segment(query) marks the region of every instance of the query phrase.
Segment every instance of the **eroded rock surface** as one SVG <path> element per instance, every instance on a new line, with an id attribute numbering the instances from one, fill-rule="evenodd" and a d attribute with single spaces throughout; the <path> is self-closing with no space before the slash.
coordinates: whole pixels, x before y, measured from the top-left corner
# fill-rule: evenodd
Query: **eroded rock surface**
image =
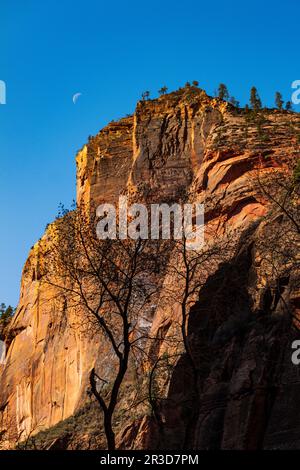
<path id="1" fill-rule="evenodd" d="M 174 202 L 186 197 L 190 202 L 204 202 L 206 223 L 219 228 L 220 238 L 228 229 L 239 230 L 240 253 L 206 274 L 206 281 L 190 314 L 189 333 L 199 367 L 197 394 L 191 387 L 191 373 L 184 354 L 177 363 L 166 391 L 166 397 L 160 408 L 164 429 L 150 416 L 141 416 L 129 422 L 119 422 L 119 445 L 124 448 L 182 448 L 213 449 L 295 448 L 300 446 L 299 377 L 300 369 L 291 363 L 291 342 L 298 336 L 275 291 L 279 286 L 292 317 L 299 309 L 299 294 L 297 273 L 272 272 L 267 280 L 267 269 L 264 263 L 267 248 L 261 246 L 270 234 L 291 229 L 290 225 L 269 216 L 270 202 L 257 183 L 257 173 L 271 181 L 281 172 L 286 171 L 299 156 L 300 117 L 293 113 L 266 112 L 262 130 L 247 118 L 246 114 L 217 99 L 209 98 L 203 91 L 190 87 L 152 101 L 139 102 L 134 115 L 110 124 L 89 141 L 77 155 L 77 202 L 94 207 L 103 202 L 116 203 L 120 194 L 127 194 L 135 200 L 150 202 Z M 65 299 L 58 298 L 55 288 L 41 284 L 41 265 L 44 261 L 48 241 L 47 234 L 32 248 L 23 271 L 20 300 L 17 312 L 6 334 L 7 351 L 6 364 L 0 368 L 0 408 L 2 429 L 9 429 L 7 445 L 48 428 L 73 415 L 86 403 L 89 373 L 97 360 L 106 361 L 99 336 L 89 337 L 80 327 L 76 313 Z M 153 305 L 151 335 L 169 334 L 178 319 L 172 308 Z M 63 447 L 72 448 L 70 435 Z M 163 343 L 156 353 L 161 354 L 164 348 Z"/>

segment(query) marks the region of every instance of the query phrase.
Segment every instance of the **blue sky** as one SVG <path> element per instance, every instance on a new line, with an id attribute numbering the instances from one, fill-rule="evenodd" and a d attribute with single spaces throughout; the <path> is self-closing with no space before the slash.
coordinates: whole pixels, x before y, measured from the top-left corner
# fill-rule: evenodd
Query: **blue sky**
<path id="1" fill-rule="evenodd" d="M 70 205 L 75 195 L 75 153 L 87 140 L 88 135 L 93 134 L 111 120 L 132 112 L 143 90 L 150 90 L 154 97 L 162 85 L 166 84 L 171 90 L 183 85 L 188 80 L 197 80 L 211 95 L 221 81 L 226 83 L 233 95 L 243 103 L 247 101 L 250 87 L 255 83 L 265 104 L 273 105 L 275 91 L 280 90 L 286 99 L 290 99 L 292 81 L 300 78 L 299 30 L 300 12 L 300 0 L 273 1 L 200 1 L 152 0 L 148 2 L 115 0 L 111 2 L 99 0 L 0 0 L 0 79 L 7 83 L 7 105 L 0 105 L 0 135 L 1 181 L 0 192 L 1 214 L 0 249 L 0 301 L 17 305 L 21 270 L 30 248 L 42 234 L 47 223 L 55 217 L 60 202 Z M 71 100 L 75 92 L 83 93 L 75 106 Z"/>

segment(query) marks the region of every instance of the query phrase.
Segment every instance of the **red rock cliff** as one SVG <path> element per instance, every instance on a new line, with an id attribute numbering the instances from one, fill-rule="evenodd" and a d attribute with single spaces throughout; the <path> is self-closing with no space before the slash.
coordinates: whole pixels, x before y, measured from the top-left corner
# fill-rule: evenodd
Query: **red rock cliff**
<path id="1" fill-rule="evenodd" d="M 258 124 L 248 119 L 247 114 L 218 99 L 209 98 L 203 91 L 190 87 L 151 101 L 138 102 L 135 115 L 110 124 L 89 141 L 77 155 L 77 202 L 96 205 L 102 202 L 115 203 L 120 194 L 128 193 L 133 199 L 160 202 L 177 201 L 184 192 L 189 200 L 205 203 L 206 223 L 218 227 L 220 238 L 230 230 L 239 232 L 239 254 L 207 272 L 201 293 L 193 308 L 189 328 L 199 364 L 204 364 L 198 396 L 191 399 L 197 402 L 197 415 L 192 424 L 188 421 L 191 396 L 185 385 L 186 362 L 183 354 L 166 386 L 166 399 L 159 410 L 166 426 L 163 432 L 153 418 L 141 415 L 128 426 L 120 422 L 119 444 L 124 447 L 181 448 L 185 446 L 200 448 L 229 448 L 294 447 L 299 445 L 300 414 L 297 403 L 299 369 L 292 364 L 290 345 L 295 333 L 292 327 L 284 322 L 286 315 L 275 291 L 280 288 L 294 316 L 299 308 L 299 298 L 295 280 L 297 273 L 269 272 L 264 260 L 270 253 L 261 243 L 273 241 L 274 234 L 293 231 L 284 215 L 270 210 L 272 202 L 257 184 L 257 174 L 276 184 L 278 174 L 288 174 L 299 154 L 298 140 L 300 121 L 298 114 L 265 111 L 264 123 Z M 9 429 L 8 438 L 11 443 L 48 428 L 76 413 L 86 401 L 89 372 L 99 358 L 106 359 L 99 338 L 83 334 L 74 310 L 56 297 L 55 291 L 40 284 L 40 271 L 47 247 L 51 224 L 45 235 L 31 250 L 23 271 L 19 307 L 6 335 L 8 348 L 5 365 L 0 372 L 0 408 L 2 429 Z M 176 314 L 171 306 L 157 304 L 149 317 L 152 335 L 167 337 L 176 326 Z M 156 354 L 163 354 L 163 344 Z"/>

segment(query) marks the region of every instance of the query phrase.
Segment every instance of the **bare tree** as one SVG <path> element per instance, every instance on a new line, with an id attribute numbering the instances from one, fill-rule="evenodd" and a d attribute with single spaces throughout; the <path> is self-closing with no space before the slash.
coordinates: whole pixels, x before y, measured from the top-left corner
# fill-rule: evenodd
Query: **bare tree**
<path id="1" fill-rule="evenodd" d="M 103 340 L 103 348 L 108 351 L 109 363 L 104 364 L 101 373 L 95 366 L 90 373 L 90 382 L 91 390 L 104 414 L 104 427 L 109 451 L 115 449 L 115 432 L 113 426 L 113 420 L 121 387 L 128 368 L 129 360 L 133 347 L 138 347 L 138 342 L 144 340 L 145 332 L 139 322 L 140 312 L 144 311 L 157 290 L 156 275 L 160 249 L 158 244 L 151 244 L 148 240 L 136 239 L 112 239 L 98 240 L 96 233 L 96 220 L 82 208 L 64 215 L 51 229 L 50 249 L 47 256 L 47 272 L 43 273 L 43 282 L 53 286 L 79 309 L 80 314 L 87 327 L 99 332 Z"/>
<path id="2" fill-rule="evenodd" d="M 263 170 L 262 164 L 257 168 L 256 175 L 256 185 L 260 192 L 266 197 L 274 211 L 276 210 L 289 219 L 300 236 L 299 210 L 299 199 L 300 193 L 299 182 L 295 181 L 293 176 L 294 168 L 296 167 L 296 163 L 294 160 L 289 167 L 287 166 L 280 171 L 270 173 Z"/>
<path id="3" fill-rule="evenodd" d="M 197 376 L 201 367 L 195 359 L 189 336 L 189 324 L 191 307 L 199 300 L 199 294 L 201 289 L 205 283 L 208 273 L 212 273 L 215 269 L 233 253 L 237 237 L 237 233 L 232 232 L 229 236 L 225 235 L 222 237 L 218 236 L 215 229 L 209 233 L 209 229 L 207 229 L 207 239 L 202 249 L 190 249 L 188 239 L 177 240 L 173 251 L 173 255 L 168 267 L 168 275 L 172 282 L 164 286 L 165 290 L 165 298 L 179 313 L 177 322 L 180 328 L 181 341 L 194 375 L 195 383 L 195 387 L 197 387 Z"/>
<path id="4" fill-rule="evenodd" d="M 150 91 L 146 91 L 142 93 L 142 101 L 144 101 L 149 100 L 150 96 Z"/>
<path id="5" fill-rule="evenodd" d="M 156 339 L 151 336 L 150 351 L 148 360 L 151 365 L 149 372 L 148 397 L 154 419 L 159 429 L 161 438 L 167 440 L 168 419 L 175 420 L 174 412 L 182 407 L 186 408 L 186 440 L 194 425 L 198 412 L 198 398 L 201 393 L 201 384 L 207 370 L 207 344 L 201 344 L 193 335 L 191 324 L 193 313 L 193 308 L 199 300 L 199 296 L 208 276 L 218 269 L 219 265 L 232 257 L 236 249 L 236 241 L 241 234 L 233 230 L 230 235 L 217 236 L 217 230 L 213 228 L 207 230 L 207 240 L 202 249 L 191 249 L 189 242 L 186 238 L 174 241 L 166 272 L 158 307 L 164 317 L 170 319 L 162 324 L 156 333 Z M 180 373 L 186 374 L 186 390 L 179 398 L 176 386 L 174 395 L 172 391 L 172 383 Z"/>
<path id="6" fill-rule="evenodd" d="M 300 238 L 300 229 L 299 208 L 300 202 L 299 181 L 294 177 L 297 164 L 297 159 L 291 159 L 285 164 L 271 172 L 261 164 L 256 171 L 255 187 L 266 200 L 269 208 L 268 215 L 262 228 L 262 234 L 258 238 L 257 245 L 259 256 L 266 285 L 266 292 L 269 297 L 268 304 L 272 311 L 281 311 L 287 313 L 292 321 L 293 326 L 299 329 L 300 325 L 299 318 L 294 317 L 294 309 L 291 300 L 300 287 L 299 272 L 300 262 L 299 258 Z"/>

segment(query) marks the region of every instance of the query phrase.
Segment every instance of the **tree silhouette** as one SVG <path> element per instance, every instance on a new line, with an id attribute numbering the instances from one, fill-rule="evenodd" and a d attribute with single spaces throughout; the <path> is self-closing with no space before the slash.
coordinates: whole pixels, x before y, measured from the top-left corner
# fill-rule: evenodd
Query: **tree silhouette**
<path id="1" fill-rule="evenodd" d="M 168 89 L 166 86 L 162 86 L 164 87 L 161 87 L 160 91 L 159 89 L 158 91 L 160 95 L 163 95 L 167 93 Z"/>
<path id="2" fill-rule="evenodd" d="M 284 109 L 283 108 L 284 100 L 283 102 L 282 96 L 280 92 L 276 92 L 275 97 L 275 101 L 276 107 L 280 110 Z"/>
<path id="3" fill-rule="evenodd" d="M 126 375 L 133 349 L 139 347 L 139 338 L 143 336 L 139 321 L 139 316 L 156 292 L 155 271 L 158 261 L 161 257 L 157 251 L 150 251 L 150 240 L 114 239 L 99 240 L 95 228 L 98 220 L 82 208 L 66 214 L 64 218 L 59 220 L 52 231 L 49 250 L 47 254 L 47 266 L 42 276 L 43 282 L 47 285 L 53 286 L 60 296 L 77 310 L 83 328 L 94 335 L 100 335 L 102 343 L 110 353 L 110 363 L 96 364 L 90 372 L 90 383 L 91 391 L 103 412 L 105 432 L 108 450 L 115 450 L 114 414 L 119 401 L 120 391 Z M 154 249 L 157 245 L 154 241 L 151 245 Z"/>
<path id="4" fill-rule="evenodd" d="M 150 91 L 146 91 L 142 93 L 142 100 L 144 101 L 149 99 L 150 95 Z"/>
<path id="5" fill-rule="evenodd" d="M 250 104 L 252 108 L 255 112 L 259 111 L 262 107 L 261 99 L 260 98 L 257 91 L 256 87 L 253 86 L 251 89 L 250 96 Z"/>
<path id="6" fill-rule="evenodd" d="M 229 98 L 229 93 L 226 85 L 222 83 L 221 83 L 218 88 L 218 97 L 222 100 L 228 100 Z"/>

